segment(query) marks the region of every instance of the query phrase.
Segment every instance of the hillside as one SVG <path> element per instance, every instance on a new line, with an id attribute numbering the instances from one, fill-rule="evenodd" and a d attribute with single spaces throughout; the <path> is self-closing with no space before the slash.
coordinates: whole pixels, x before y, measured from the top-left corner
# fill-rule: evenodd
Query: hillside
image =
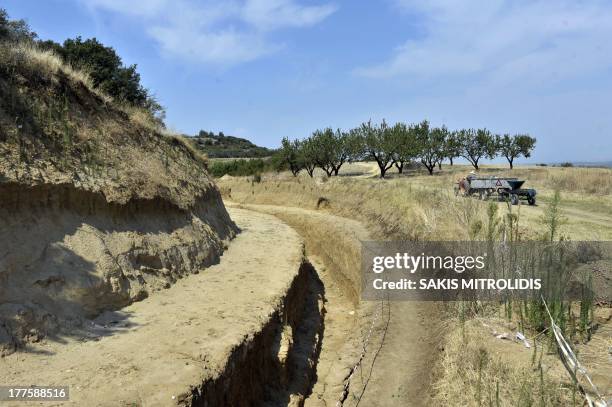
<path id="1" fill-rule="evenodd" d="M 62 332 L 69 335 L 87 320 L 105 311 L 118 309 L 173 284 L 180 278 L 216 262 L 236 230 L 223 204 L 218 190 L 205 170 L 205 163 L 189 142 L 178 136 L 162 134 L 146 111 L 123 106 L 93 88 L 87 76 L 64 65 L 53 54 L 25 46 L 5 44 L 0 45 L 0 224 L 0 281 L 0 354 L 10 353 L 25 345 Z"/>
<path id="2" fill-rule="evenodd" d="M 240 158 L 263 157 L 271 156 L 273 151 L 267 148 L 258 146 L 246 139 L 232 136 L 227 136 L 222 133 L 216 134 L 212 132 L 200 131 L 198 135 L 193 138 L 196 146 L 210 158 Z"/>

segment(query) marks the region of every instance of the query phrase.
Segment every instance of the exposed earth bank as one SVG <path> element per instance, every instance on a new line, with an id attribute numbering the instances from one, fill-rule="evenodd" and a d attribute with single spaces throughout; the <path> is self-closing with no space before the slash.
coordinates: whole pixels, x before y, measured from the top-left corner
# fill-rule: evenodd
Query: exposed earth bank
<path id="1" fill-rule="evenodd" d="M 223 205 L 216 189 L 212 188 L 189 209 L 184 210 L 162 199 L 133 200 L 124 205 L 108 203 L 102 194 L 77 190 L 69 185 L 50 185 L 27 187 L 7 184 L 0 185 L 0 302 L 0 354 L 5 355 L 46 337 L 67 334 L 103 312 L 118 309 L 147 297 L 154 292 L 170 286 L 183 277 L 217 262 L 235 229 Z"/>
<path id="2" fill-rule="evenodd" d="M 165 405 L 248 406 L 264 403 L 271 405 L 301 405 L 314 380 L 317 359 L 323 337 L 324 289 L 315 272 L 304 259 L 303 242 L 294 230 L 272 216 L 232 208 L 231 215 L 242 231 L 232 242 L 219 263 L 198 274 L 185 277 L 169 288 L 116 312 L 106 312 L 87 325 L 80 336 L 63 336 L 56 341 L 48 339 L 30 346 L 27 352 L 19 352 L 0 359 L 0 382 L 15 385 L 26 383 L 70 386 L 70 401 L 56 404 L 86 406 L 161 406 Z"/>
<path id="3" fill-rule="evenodd" d="M 206 172 L 205 162 L 183 138 L 165 133 L 147 111 L 126 107 L 95 90 L 87 76 L 63 64 L 53 55 L 23 45 L 4 43 L 0 44 L 0 208 L 0 355 L 6 355 L 49 337 L 68 334 L 103 312 L 116 310 L 173 284 L 180 278 L 216 262 L 236 229 L 224 207 L 218 190 Z"/>

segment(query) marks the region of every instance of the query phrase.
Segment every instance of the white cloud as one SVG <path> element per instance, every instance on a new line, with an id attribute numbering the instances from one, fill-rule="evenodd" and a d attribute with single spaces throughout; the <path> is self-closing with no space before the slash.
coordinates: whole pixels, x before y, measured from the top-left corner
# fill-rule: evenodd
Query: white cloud
<path id="1" fill-rule="evenodd" d="M 355 74 L 376 78 L 408 76 L 419 80 L 477 75 L 495 83 L 510 83 L 516 80 L 537 82 L 567 78 L 572 76 L 589 74 L 612 66 L 612 43 L 607 40 L 612 37 L 612 9 L 606 1 L 542 0 L 538 1 L 506 0 L 468 0 L 464 1 L 442 0 L 397 0 L 396 4 L 404 11 L 414 16 L 425 36 L 408 40 L 396 48 L 389 60 L 382 64 L 356 69 Z"/>
<path id="2" fill-rule="evenodd" d="M 334 4 L 328 4 L 317 6 L 302 6 L 290 0 L 247 0 L 242 11 L 242 18 L 248 23 L 262 30 L 270 30 L 285 27 L 303 27 L 316 24 L 328 17 L 338 9 Z"/>
<path id="3" fill-rule="evenodd" d="M 250 61 L 277 50 L 280 46 L 267 44 L 261 37 L 245 34 L 232 29 L 210 32 L 193 30 L 188 27 L 158 27 L 148 30 L 149 34 L 157 40 L 164 52 L 190 60 L 194 60 L 228 66 Z"/>
<path id="4" fill-rule="evenodd" d="M 168 4 L 168 0 L 135 0 L 128 2 L 121 0 L 82 0 L 83 3 L 92 9 L 99 8 L 130 15 L 142 17 L 153 17 L 163 11 L 163 10 Z"/>
<path id="5" fill-rule="evenodd" d="M 335 12 L 337 8 L 334 4 L 311 5 L 307 6 L 299 4 L 296 0 L 247 0 L 207 1 L 183 0 L 136 0 L 128 2 L 120 0 L 80 0 L 93 10 L 102 9 L 140 19 L 146 27 L 146 31 L 159 45 L 164 54 L 204 63 L 228 66 L 250 61 L 282 49 L 283 45 L 270 39 L 272 31 L 284 28 L 300 28 L 314 25 L 321 22 Z"/>

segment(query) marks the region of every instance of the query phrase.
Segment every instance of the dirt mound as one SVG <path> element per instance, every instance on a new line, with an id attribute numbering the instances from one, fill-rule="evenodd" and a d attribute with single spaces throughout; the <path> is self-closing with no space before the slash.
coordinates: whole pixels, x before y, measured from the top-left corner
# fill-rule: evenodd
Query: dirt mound
<path id="1" fill-rule="evenodd" d="M 204 162 L 182 138 L 162 134 L 147 113 L 121 106 L 91 88 L 86 76 L 63 65 L 52 55 L 21 46 L 0 44 L 0 215 L 0 354 L 7 354 L 25 344 L 81 326 L 84 320 L 107 310 L 114 310 L 146 297 L 153 291 L 168 287 L 181 277 L 216 262 L 228 240 L 234 236 L 236 229 L 224 207 L 218 190 L 207 174 Z"/>

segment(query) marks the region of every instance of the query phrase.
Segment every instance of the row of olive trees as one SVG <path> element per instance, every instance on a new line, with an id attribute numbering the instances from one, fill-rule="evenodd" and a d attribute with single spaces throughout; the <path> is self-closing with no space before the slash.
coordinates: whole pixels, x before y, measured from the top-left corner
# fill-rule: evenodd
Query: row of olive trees
<path id="1" fill-rule="evenodd" d="M 370 121 L 348 131 L 325 129 L 316 131 L 308 138 L 300 140 L 283 139 L 278 158 L 296 175 L 303 169 L 312 177 L 316 167 L 323 169 L 328 176 L 337 175 L 342 165 L 346 162 L 362 160 L 371 160 L 377 163 L 382 178 L 394 165 L 401 174 L 405 166 L 414 162 L 420 162 L 432 175 L 436 165 L 440 168 L 443 161 L 448 159 L 451 166 L 455 158 L 462 157 L 468 160 L 477 170 L 482 159 L 491 159 L 497 156 L 504 156 L 508 161 L 511 169 L 515 159 L 521 156 L 529 158 L 537 140 L 525 134 L 509 135 L 495 135 L 486 129 L 464 129 L 450 132 L 445 126 L 432 128 L 427 120 L 416 124 L 397 123 L 390 127 L 384 120 L 379 124 L 374 124 Z"/>

